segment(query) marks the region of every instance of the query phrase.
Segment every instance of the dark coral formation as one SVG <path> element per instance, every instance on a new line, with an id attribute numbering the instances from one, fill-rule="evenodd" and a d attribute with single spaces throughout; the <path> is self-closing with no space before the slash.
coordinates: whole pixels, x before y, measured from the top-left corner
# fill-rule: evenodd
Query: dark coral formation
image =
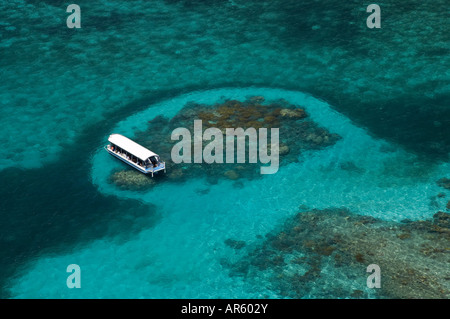
<path id="1" fill-rule="evenodd" d="M 146 147 L 158 153 L 166 162 L 167 174 L 158 174 L 158 184 L 164 180 L 173 181 L 183 181 L 189 178 L 205 176 L 209 183 L 214 184 L 221 178 L 233 180 L 259 178 L 261 163 L 248 164 L 248 140 L 246 150 L 246 163 L 239 163 L 209 164 L 186 163 L 176 164 L 171 161 L 171 149 L 177 141 L 171 141 L 171 132 L 178 127 L 184 127 L 193 132 L 194 120 L 202 120 L 202 130 L 212 127 L 219 128 L 224 134 L 226 128 L 241 128 L 246 129 L 252 127 L 256 129 L 267 128 L 269 136 L 271 128 L 279 128 L 279 145 L 280 167 L 289 163 L 298 161 L 299 155 L 306 150 L 320 149 L 334 144 L 341 137 L 320 127 L 310 119 L 303 108 L 293 105 L 282 99 L 273 101 L 267 101 L 261 96 L 255 96 L 244 101 L 228 100 L 212 105 L 205 105 L 192 102 L 188 103 L 171 119 L 160 116 L 148 122 L 147 130 L 136 133 L 134 140 Z M 111 180 L 125 187 L 128 181 L 133 182 L 132 188 L 141 185 L 144 189 L 149 185 L 131 180 L 124 174 L 125 179 L 121 179 L 122 175 L 116 174 Z M 270 152 L 270 136 L 268 141 L 268 151 Z M 224 135 L 224 153 L 226 151 Z M 203 147 L 209 142 L 204 141 Z M 237 152 L 235 142 L 235 157 Z"/>
<path id="2" fill-rule="evenodd" d="M 264 242 L 251 250 L 238 262 L 230 266 L 232 275 L 244 276 L 249 280 L 255 280 L 266 285 L 282 296 L 290 298 L 366 298 L 370 297 L 387 298 L 450 298 L 450 271 L 449 267 L 450 231 L 450 214 L 442 212 L 436 213 L 432 220 L 400 223 L 388 222 L 373 218 L 354 214 L 344 209 L 327 209 L 302 212 L 290 219 L 278 230 L 267 235 Z M 368 289 L 365 283 L 369 274 L 365 271 L 369 264 L 378 264 L 381 269 L 381 289 Z"/>
<path id="3" fill-rule="evenodd" d="M 246 245 L 245 241 L 239 240 L 235 240 L 230 238 L 226 240 L 225 241 L 224 243 L 228 246 L 234 249 L 238 249 L 237 250 L 241 249 L 246 246 Z"/>
<path id="4" fill-rule="evenodd" d="M 450 179 L 448 178 L 442 178 L 437 181 L 437 185 L 446 189 L 450 190 Z"/>

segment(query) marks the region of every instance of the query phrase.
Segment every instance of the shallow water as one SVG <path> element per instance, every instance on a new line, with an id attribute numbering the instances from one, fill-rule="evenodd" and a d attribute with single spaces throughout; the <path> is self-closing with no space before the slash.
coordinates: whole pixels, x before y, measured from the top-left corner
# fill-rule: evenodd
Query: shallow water
<path id="1" fill-rule="evenodd" d="M 382 5 L 382 30 L 370 30 L 365 27 L 366 9 L 356 0 L 337 5 L 329 1 L 271 1 L 266 3 L 233 0 L 208 3 L 179 1 L 78 2 L 82 9 L 82 29 L 70 30 L 65 27 L 65 4 L 60 2 L 16 1 L 0 4 L 1 19 L 0 28 L 0 133 L 3 151 L 0 160 L 1 197 L 0 240 L 2 296 L 18 298 L 30 297 L 57 298 L 145 298 L 280 297 L 279 293 L 267 286 L 230 275 L 229 264 L 243 258 L 245 250 L 261 243 L 265 235 L 299 210 L 299 206 L 318 209 L 345 207 L 356 213 L 390 221 L 430 219 L 438 210 L 444 210 L 450 194 L 435 181 L 449 175 L 450 129 L 450 66 L 448 20 L 443 0 L 429 4 L 413 0 L 406 7 L 390 0 Z M 223 97 L 241 99 L 256 95 L 275 99 L 282 98 L 305 108 L 312 119 L 343 138 L 330 148 L 303 153 L 298 162 L 282 167 L 277 174 L 237 185 L 224 179 L 214 186 L 199 177 L 182 183 L 163 183 L 146 192 L 125 191 L 108 182 L 110 171 L 122 167 L 102 149 L 109 134 L 116 132 L 132 137 L 149 120 L 159 114 L 171 117 L 188 102 L 214 103 Z M 83 289 L 70 290 L 65 286 L 66 266 L 72 263 L 80 264 L 83 274 Z M 244 250 L 231 249 L 224 242 L 229 238 L 247 242 Z M 315 291 L 307 297 L 324 297 Z"/>

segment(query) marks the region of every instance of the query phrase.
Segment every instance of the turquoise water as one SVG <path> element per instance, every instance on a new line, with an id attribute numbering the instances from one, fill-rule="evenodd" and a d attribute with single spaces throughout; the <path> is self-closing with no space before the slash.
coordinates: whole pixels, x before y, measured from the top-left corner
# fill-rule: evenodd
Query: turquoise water
<path id="1" fill-rule="evenodd" d="M 338 6 L 330 1 L 269 1 L 212 1 L 208 3 L 178 1 L 78 2 L 82 9 L 82 29 L 70 30 L 65 27 L 65 3 L 59 2 L 16 1 L 0 4 L 0 73 L 0 133 L 4 155 L 0 157 L 1 203 L 0 231 L 2 296 L 13 298 L 245 298 L 284 297 L 272 286 L 231 275 L 230 266 L 264 241 L 265 235 L 296 214 L 300 207 L 311 209 L 345 207 L 354 212 L 387 221 L 430 219 L 438 210 L 444 210 L 450 194 L 435 182 L 449 175 L 450 129 L 449 33 L 444 1 L 427 4 L 414 0 L 406 8 L 393 2 L 383 3 L 383 29 L 370 31 L 365 25 L 365 6 L 354 0 Z M 298 161 L 281 167 L 278 173 L 240 184 L 223 178 L 213 186 L 201 177 L 180 183 L 161 183 L 146 191 L 124 190 L 107 181 L 112 171 L 125 167 L 102 150 L 110 133 L 121 133 L 131 138 L 158 114 L 170 118 L 189 102 L 212 104 L 224 99 L 241 99 L 260 95 L 268 99 L 284 99 L 305 109 L 314 122 L 343 138 L 335 144 L 322 150 L 303 152 Z M 75 263 L 82 269 L 82 289 L 66 288 L 66 266 Z M 227 238 L 246 242 L 245 249 L 234 249 L 225 244 Z M 324 268 L 324 273 L 342 283 L 335 268 Z M 343 283 L 371 294 L 361 281 Z M 325 295 L 318 287 L 306 293 L 311 299 Z M 442 192 L 448 197 L 435 197 Z"/>

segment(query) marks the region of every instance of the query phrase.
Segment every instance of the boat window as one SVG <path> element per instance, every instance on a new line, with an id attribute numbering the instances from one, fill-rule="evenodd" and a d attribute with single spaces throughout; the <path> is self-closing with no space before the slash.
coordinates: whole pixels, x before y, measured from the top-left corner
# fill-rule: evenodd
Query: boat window
<path id="1" fill-rule="evenodd" d="M 158 162 L 157 158 L 155 157 L 157 156 L 151 156 L 150 159 L 151 163 L 155 166 L 157 166 Z"/>

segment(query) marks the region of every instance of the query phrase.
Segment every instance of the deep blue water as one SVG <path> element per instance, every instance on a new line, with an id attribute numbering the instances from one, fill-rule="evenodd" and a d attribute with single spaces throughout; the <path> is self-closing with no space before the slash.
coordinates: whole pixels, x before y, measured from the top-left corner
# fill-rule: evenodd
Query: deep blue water
<path id="1" fill-rule="evenodd" d="M 70 30 L 65 25 L 65 1 L 10 1 L 0 4 L 0 138 L 2 149 L 0 160 L 0 276 L 1 296 L 11 298 L 182 298 L 285 297 L 265 280 L 269 274 L 258 272 L 259 280 L 233 275 L 231 265 L 247 256 L 302 205 L 311 209 L 342 207 L 389 222 L 429 219 L 439 210 L 444 212 L 450 193 L 435 183 L 440 178 L 449 177 L 450 129 L 450 32 L 445 1 L 426 3 L 419 1 L 382 3 L 382 29 L 370 31 L 365 24 L 367 4 L 353 1 L 338 4 L 334 1 L 137 1 L 78 2 L 82 10 L 82 29 Z M 237 185 L 223 177 L 215 186 L 200 178 L 178 183 L 163 183 L 147 191 L 126 191 L 108 182 L 111 171 L 122 167 L 102 150 L 110 133 L 118 132 L 131 137 L 158 114 L 171 118 L 188 102 L 215 103 L 224 97 L 240 99 L 257 94 L 269 99 L 282 98 L 305 108 L 315 122 L 344 138 L 331 148 L 302 155 L 301 161 L 280 168 L 277 174 Z M 82 289 L 69 290 L 65 285 L 67 264 L 78 263 L 82 270 Z M 306 297 L 351 297 L 315 287 L 302 294 Z M 352 290 L 363 290 L 369 297 L 377 297 L 364 287 L 365 277 L 347 283 Z M 245 250 L 233 249 L 223 243 L 229 238 L 246 242 Z M 338 168 L 350 161 L 361 169 L 351 172 Z M 327 269 L 328 278 L 337 278 L 338 272 Z M 443 264 L 441 277 L 448 270 Z"/>

